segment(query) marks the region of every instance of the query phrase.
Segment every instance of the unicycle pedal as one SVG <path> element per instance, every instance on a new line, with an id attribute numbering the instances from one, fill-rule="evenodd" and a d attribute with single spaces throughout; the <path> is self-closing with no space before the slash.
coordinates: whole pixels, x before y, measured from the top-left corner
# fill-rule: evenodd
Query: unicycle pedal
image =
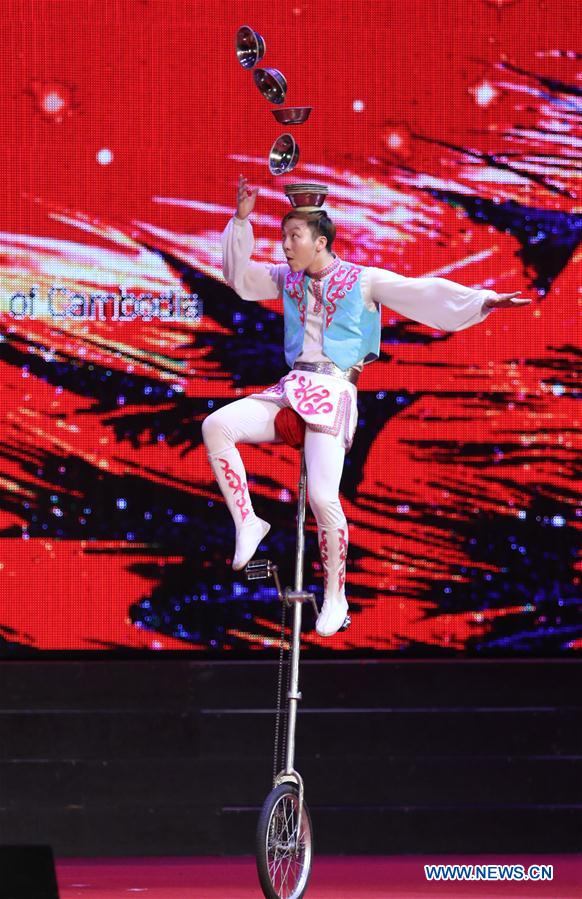
<path id="1" fill-rule="evenodd" d="M 272 576 L 273 570 L 276 570 L 276 566 L 268 559 L 256 559 L 250 561 L 245 568 L 245 572 L 246 576 L 249 581 L 256 580 L 267 579 Z"/>
<path id="2" fill-rule="evenodd" d="M 278 599 L 284 602 L 284 598 L 278 573 L 278 566 L 269 559 L 254 559 L 249 562 L 244 569 L 248 581 L 265 580 L 273 577 L 277 591 Z"/>

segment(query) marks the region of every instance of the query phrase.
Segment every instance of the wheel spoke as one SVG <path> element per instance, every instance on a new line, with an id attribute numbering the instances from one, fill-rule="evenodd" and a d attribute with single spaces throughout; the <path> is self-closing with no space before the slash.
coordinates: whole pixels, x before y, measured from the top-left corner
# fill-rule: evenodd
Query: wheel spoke
<path id="1" fill-rule="evenodd" d="M 285 857 L 281 856 L 278 861 L 277 865 L 274 871 L 273 884 L 276 886 L 279 882 L 278 876 L 276 876 L 280 873 L 284 859 L 284 858 Z"/>
<path id="2" fill-rule="evenodd" d="M 291 858 L 288 857 L 286 860 L 287 862 L 285 872 L 283 876 L 282 887 L 286 887 L 289 891 L 288 878 L 289 872 L 291 864 Z M 294 888 L 295 884 L 293 881 L 291 888 Z"/>
<path id="3" fill-rule="evenodd" d="M 286 819 L 286 827 L 287 837 L 288 841 L 291 841 L 295 832 L 295 811 L 291 803 L 289 803 L 289 808 L 288 813 Z"/>
<path id="4" fill-rule="evenodd" d="M 279 899 L 296 899 L 304 889 L 309 875 L 310 859 L 310 833 L 308 812 L 305 818 L 302 814 L 301 829 L 298 828 L 299 799 L 293 787 L 281 792 L 272 807 L 266 827 L 263 845 L 265 852 L 265 873 L 273 891 Z"/>
<path id="5" fill-rule="evenodd" d="M 288 844 L 291 839 L 293 832 L 293 818 L 294 812 L 293 807 L 291 802 L 288 802 L 284 811 L 285 813 L 285 838 Z"/>

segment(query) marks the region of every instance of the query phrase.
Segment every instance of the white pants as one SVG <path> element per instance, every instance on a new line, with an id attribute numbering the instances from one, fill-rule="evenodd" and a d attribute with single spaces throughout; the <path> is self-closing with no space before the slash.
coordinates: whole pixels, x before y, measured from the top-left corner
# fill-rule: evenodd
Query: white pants
<path id="1" fill-rule="evenodd" d="M 202 422 L 202 433 L 210 461 L 227 452 L 232 468 L 242 473 L 242 479 L 246 483 L 246 475 L 241 457 L 235 447 L 237 443 L 264 443 L 281 442 L 275 431 L 274 421 L 280 407 L 272 401 L 259 399 L 253 396 L 234 401 L 211 414 Z M 309 501 L 319 529 L 329 529 L 346 528 L 346 522 L 339 498 L 339 489 L 346 451 L 335 436 L 313 430 L 307 424 L 304 443 Z"/>

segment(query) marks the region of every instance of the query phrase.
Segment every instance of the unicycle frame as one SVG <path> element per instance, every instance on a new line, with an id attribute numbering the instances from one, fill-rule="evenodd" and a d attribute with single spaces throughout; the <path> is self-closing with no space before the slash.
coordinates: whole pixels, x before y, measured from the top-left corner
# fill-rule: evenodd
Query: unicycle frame
<path id="1" fill-rule="evenodd" d="M 293 780 L 297 783 L 299 792 L 298 827 L 300 833 L 304 794 L 304 786 L 302 778 L 295 769 L 295 745 L 297 712 L 298 704 L 302 697 L 299 687 L 299 667 L 303 602 L 307 600 L 312 602 L 315 607 L 315 595 L 303 590 L 303 576 L 305 545 L 305 536 L 304 529 L 305 521 L 307 482 L 305 455 L 302 449 L 298 490 L 295 577 L 294 591 L 285 590 L 284 598 L 289 604 L 293 603 L 293 617 L 290 664 L 291 666 L 289 691 L 287 695 L 288 709 L 286 758 L 285 768 L 275 779 L 275 785 Z"/>
<path id="2" fill-rule="evenodd" d="M 286 696 L 288 705 L 287 726 L 287 735 L 284 767 L 274 778 L 274 787 L 291 782 L 297 785 L 299 797 L 298 820 L 298 833 L 300 830 L 304 797 L 304 786 L 302 778 L 295 768 L 295 742 L 298 704 L 302 697 L 299 687 L 299 667 L 303 602 L 310 601 L 317 617 L 318 611 L 314 593 L 303 590 L 303 575 L 305 548 L 305 535 L 304 530 L 306 509 L 307 477 L 304 449 L 301 453 L 300 474 L 298 488 L 295 571 L 294 589 L 287 588 L 282 591 L 277 566 L 268 560 L 257 560 L 247 565 L 247 576 L 250 580 L 273 576 L 279 599 L 293 608 L 292 630 L 290 648 L 290 661 L 289 688 Z"/>

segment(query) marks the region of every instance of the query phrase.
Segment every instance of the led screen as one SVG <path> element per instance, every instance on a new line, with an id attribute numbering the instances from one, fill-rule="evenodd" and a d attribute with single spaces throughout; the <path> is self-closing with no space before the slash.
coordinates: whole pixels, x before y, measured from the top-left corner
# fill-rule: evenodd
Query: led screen
<path id="1" fill-rule="evenodd" d="M 246 302 L 222 278 L 220 235 L 234 210 L 239 173 L 261 188 L 253 218 L 256 261 L 283 261 L 279 222 L 289 207 L 283 188 L 288 182 L 319 181 L 330 187 L 326 208 L 339 229 L 335 249 L 341 259 L 414 277 L 443 277 L 473 288 L 523 292 L 531 306 L 494 312 L 478 325 L 458 332 L 438 331 L 383 308 L 381 355 L 359 379 L 359 426 L 344 468 L 341 497 L 351 534 L 346 578 L 353 625 L 333 638 L 319 638 L 307 607 L 303 642 L 306 652 L 415 655 L 574 654 L 582 648 L 576 424 L 582 213 L 579 191 L 582 160 L 582 9 L 572 0 L 341 2 L 56 2 L 14 0 L 2 8 L 2 169 L 0 393 L 0 652 L 11 655 L 33 652 L 175 650 L 227 658 L 271 653 L 278 638 L 280 612 L 272 582 L 250 582 L 230 568 L 235 531 L 213 478 L 200 432 L 205 415 L 242 396 L 265 389 L 284 375 L 282 301 Z M 259 553 L 278 562 L 284 583 L 292 583 L 299 453 L 283 443 L 241 447 L 256 511 L 273 526 Z M 283 128 L 235 54 L 235 33 L 244 23 L 259 31 L 267 44 L 262 66 L 278 68 L 288 80 L 286 105 L 313 107 L 306 123 Z M 299 163 L 290 175 L 272 176 L 267 165 L 270 146 L 287 129 L 300 147 Z M 313 516 L 307 516 L 305 582 L 321 602 L 322 575 Z"/>

